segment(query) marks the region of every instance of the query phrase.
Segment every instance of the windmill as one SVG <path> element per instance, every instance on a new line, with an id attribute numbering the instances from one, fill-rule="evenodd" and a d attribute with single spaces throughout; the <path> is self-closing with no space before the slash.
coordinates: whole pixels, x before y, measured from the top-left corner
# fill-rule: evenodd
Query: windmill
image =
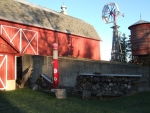
<path id="1" fill-rule="evenodd" d="M 122 58 L 121 55 L 122 57 L 121 53 L 122 55 L 121 51 L 122 51 L 120 46 L 120 42 L 118 34 L 118 29 L 119 27 L 116 23 L 117 17 L 121 14 L 118 7 L 116 3 L 107 3 L 103 8 L 102 13 L 102 17 L 103 21 L 107 24 L 109 23 L 113 23 L 114 24 L 111 28 L 113 29 L 113 34 L 112 45 L 111 56 L 111 60 L 114 61 L 121 61 Z M 123 14 L 122 16 L 124 16 Z"/>

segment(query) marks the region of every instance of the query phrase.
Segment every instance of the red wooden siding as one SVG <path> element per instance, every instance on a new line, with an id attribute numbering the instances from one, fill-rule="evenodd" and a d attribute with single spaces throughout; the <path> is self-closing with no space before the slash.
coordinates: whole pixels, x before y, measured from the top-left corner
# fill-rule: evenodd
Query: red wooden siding
<path id="1" fill-rule="evenodd" d="M 7 55 L 0 54 L 0 89 L 5 89 L 6 85 L 7 77 Z"/>
<path id="2" fill-rule="evenodd" d="M 3 40 L 1 36 L 0 37 L 0 53 L 17 53 L 17 51 L 12 48 L 7 42 Z"/>
<path id="3" fill-rule="evenodd" d="M 82 58 L 87 58 L 95 60 L 100 60 L 100 42 L 99 40 L 95 40 L 88 38 L 80 36 L 70 34 L 59 32 L 58 31 L 54 32 L 53 30 L 44 29 L 36 27 L 24 25 L 16 23 L 9 22 L 0 20 L 1 30 L 1 34 L 8 39 L 13 46 L 14 44 L 14 47 L 20 50 L 20 53 L 25 54 L 39 55 L 48 56 L 52 56 L 53 52 L 52 48 L 52 44 L 56 41 L 58 43 L 59 47 L 59 56 L 70 56 Z"/>
<path id="4" fill-rule="evenodd" d="M 8 40 L 16 49 L 20 50 L 20 40 L 21 42 L 20 37 L 20 29 L 16 27 L 4 25 L 1 25 L 1 35 L 2 33 L 3 37 L 7 38 L 5 39 Z"/>
<path id="5" fill-rule="evenodd" d="M 99 41 L 96 40 L 92 40 L 88 38 L 78 37 L 80 36 L 75 36 L 67 34 L 57 33 L 58 38 L 59 50 L 59 56 L 70 56 L 82 58 L 88 58 L 98 60 L 100 59 L 100 53 L 99 48 L 100 50 Z"/>
<path id="6" fill-rule="evenodd" d="M 16 73 L 16 64 L 15 66 L 16 62 L 15 57 L 13 54 L 9 54 L 7 55 L 8 57 L 8 62 L 7 69 L 8 67 L 7 72 L 8 75 L 7 80 L 15 80 L 16 78 L 15 71 Z"/>
<path id="7" fill-rule="evenodd" d="M 16 74 L 15 71 L 16 73 L 16 68 L 15 63 L 16 65 L 15 60 L 15 55 L 11 54 L 0 54 L 0 89 L 4 89 L 8 86 L 6 86 L 7 82 L 7 80 L 15 80 L 16 78 Z"/>
<path id="8" fill-rule="evenodd" d="M 39 31 L 38 38 L 39 36 L 38 41 L 38 51 L 39 55 L 50 56 L 52 56 L 53 52 L 53 51 L 52 47 L 54 46 L 52 46 L 55 41 L 55 33 L 54 32 L 49 30 L 45 30 L 39 29 L 38 33 Z"/>
<path id="9" fill-rule="evenodd" d="M 131 32 L 131 36 L 132 50 L 132 54 L 133 56 L 140 55 L 145 55 L 150 54 L 150 24 L 142 24 L 134 26 L 133 26 L 130 28 Z"/>

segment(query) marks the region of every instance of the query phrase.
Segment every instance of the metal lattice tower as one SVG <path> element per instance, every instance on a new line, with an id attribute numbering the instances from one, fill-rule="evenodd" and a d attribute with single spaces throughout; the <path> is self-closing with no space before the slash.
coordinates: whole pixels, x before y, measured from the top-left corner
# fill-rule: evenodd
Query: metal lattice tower
<path id="1" fill-rule="evenodd" d="M 113 33 L 112 44 L 111 56 L 111 60 L 116 61 L 118 61 L 120 57 L 120 52 L 119 43 L 118 30 L 119 26 L 115 25 L 111 27 L 113 29 Z"/>
<path id="2" fill-rule="evenodd" d="M 118 34 L 118 30 L 119 26 L 116 24 L 116 20 L 117 18 L 120 14 L 119 8 L 118 7 L 116 3 L 107 3 L 104 7 L 102 11 L 102 18 L 105 23 L 111 23 L 115 24 L 111 27 L 113 30 L 112 46 L 111 53 L 111 60 L 114 61 L 121 61 L 122 59 L 122 55 L 121 51 L 120 40 Z"/>

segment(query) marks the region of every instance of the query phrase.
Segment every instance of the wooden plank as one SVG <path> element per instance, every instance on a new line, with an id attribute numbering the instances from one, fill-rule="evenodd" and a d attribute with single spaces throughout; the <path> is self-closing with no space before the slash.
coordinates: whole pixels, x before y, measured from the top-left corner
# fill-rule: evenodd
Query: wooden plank
<path id="1" fill-rule="evenodd" d="M 132 75 L 128 74 L 101 74 L 87 73 L 79 73 L 79 75 L 88 76 L 116 76 L 120 77 L 118 76 L 123 77 L 141 77 L 143 75 L 134 75 L 130 74 Z"/>

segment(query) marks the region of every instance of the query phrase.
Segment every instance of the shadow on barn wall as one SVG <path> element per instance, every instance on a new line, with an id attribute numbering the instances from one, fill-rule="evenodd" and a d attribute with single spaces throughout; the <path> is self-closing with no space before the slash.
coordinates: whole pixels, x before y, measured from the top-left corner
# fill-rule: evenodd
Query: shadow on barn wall
<path id="1" fill-rule="evenodd" d="M 92 49 L 93 51 L 93 49 L 89 42 L 88 42 L 84 45 L 86 45 L 84 48 L 85 52 L 83 56 L 83 58 L 87 58 L 91 59 L 93 55 Z"/>
<path id="2" fill-rule="evenodd" d="M 72 38 L 70 36 L 71 33 L 70 32 L 68 29 L 66 29 L 67 33 L 67 44 L 66 42 L 67 46 L 67 51 L 62 54 L 62 56 L 73 56 L 73 47 L 74 49 L 72 42 Z"/>

